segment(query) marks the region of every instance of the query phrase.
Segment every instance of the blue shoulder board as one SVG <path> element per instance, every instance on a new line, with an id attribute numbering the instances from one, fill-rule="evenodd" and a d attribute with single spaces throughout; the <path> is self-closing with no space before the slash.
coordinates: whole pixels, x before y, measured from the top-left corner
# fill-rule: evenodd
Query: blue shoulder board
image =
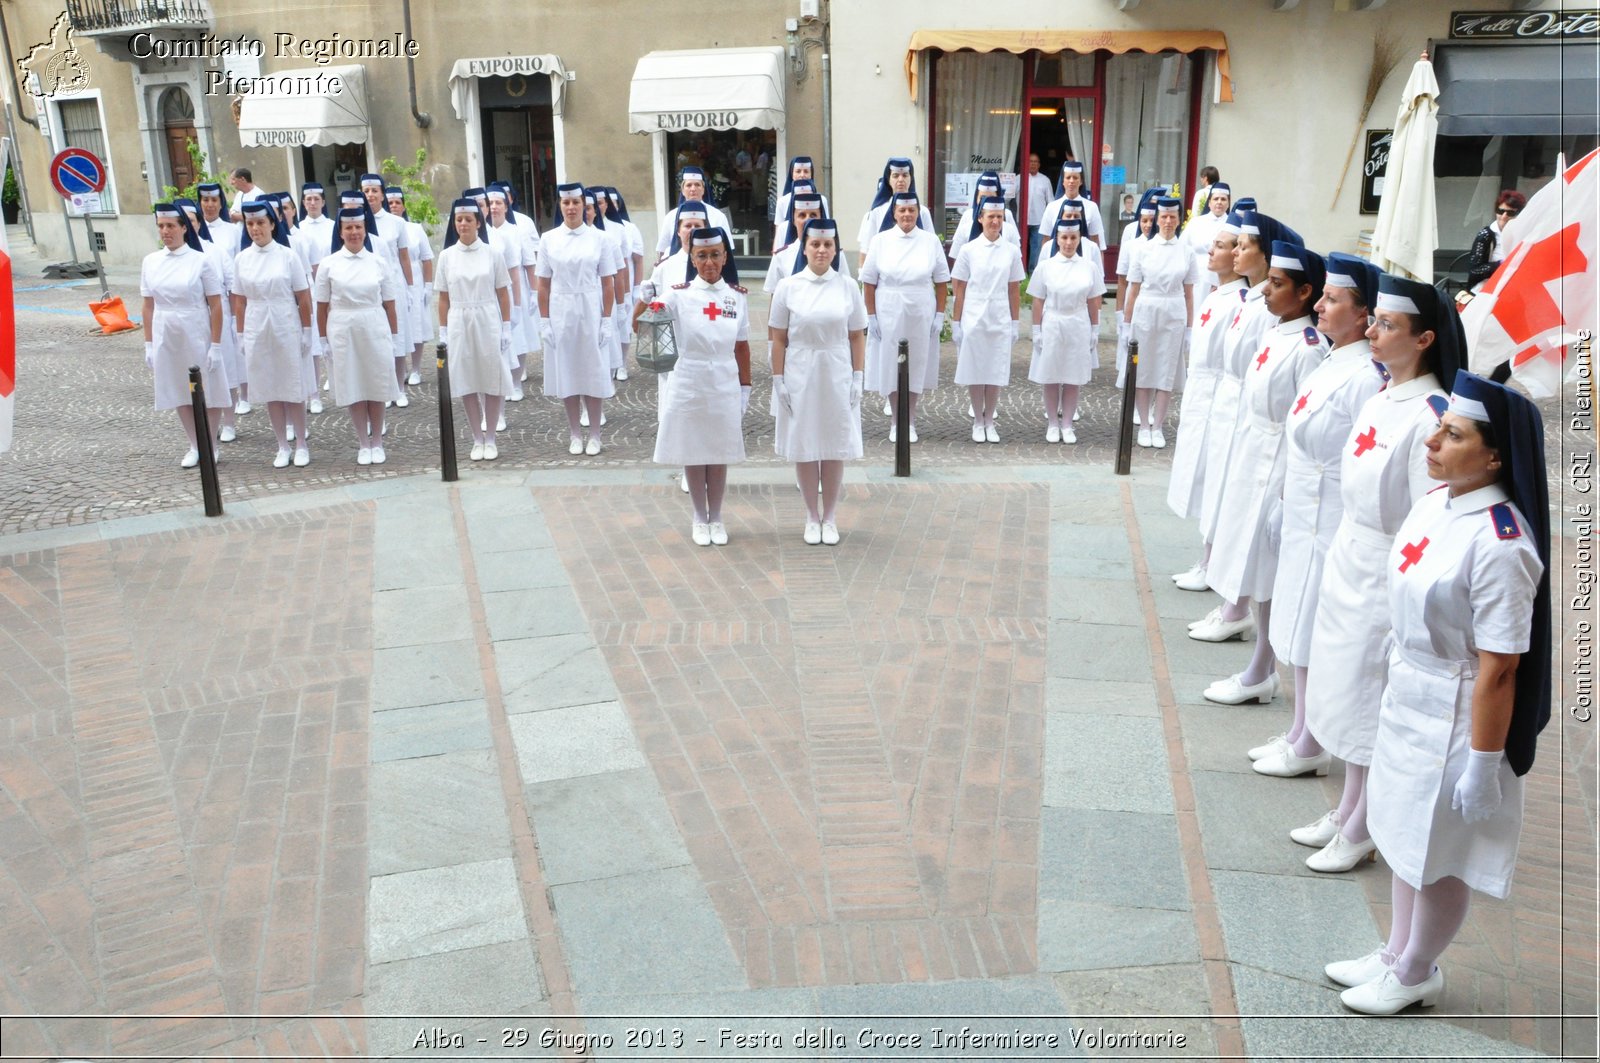
<path id="1" fill-rule="evenodd" d="M 748 289 L 738 284 L 729 284 L 728 286 L 733 290 L 742 294 L 748 294 Z"/>
<path id="2" fill-rule="evenodd" d="M 1248 301 L 1249 290 L 1250 290 L 1248 286 L 1244 286 L 1239 289 L 1239 298 L 1241 303 L 1244 303 Z"/>
<path id="3" fill-rule="evenodd" d="M 685 289 L 689 287 L 689 282 L 686 281 L 682 283 L 676 284 L 672 286 L 674 290 Z"/>
<path id="4" fill-rule="evenodd" d="M 1494 505 L 1489 510 L 1497 537 L 1502 540 L 1513 539 L 1521 537 L 1522 531 L 1510 504 L 1502 502 Z"/>
<path id="5" fill-rule="evenodd" d="M 1322 341 L 1321 335 L 1315 327 L 1307 326 L 1304 330 L 1304 338 L 1307 345 L 1314 346 L 1320 345 Z"/>
<path id="6" fill-rule="evenodd" d="M 1427 403 L 1434 413 L 1437 418 L 1441 418 L 1448 408 L 1448 401 L 1443 395 L 1431 395 L 1426 399 Z"/>

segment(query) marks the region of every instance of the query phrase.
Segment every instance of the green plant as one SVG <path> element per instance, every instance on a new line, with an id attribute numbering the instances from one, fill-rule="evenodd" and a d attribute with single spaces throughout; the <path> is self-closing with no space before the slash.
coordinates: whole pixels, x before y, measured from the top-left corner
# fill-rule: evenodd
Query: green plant
<path id="1" fill-rule="evenodd" d="M 222 172 L 211 173 L 206 170 L 205 165 L 207 157 L 194 138 L 188 138 L 185 147 L 191 161 L 193 171 L 196 176 L 192 182 L 181 188 L 171 185 L 165 185 L 163 193 L 164 200 L 170 202 L 181 197 L 198 201 L 197 186 L 203 183 L 225 183 L 226 173 Z"/>
<path id="2" fill-rule="evenodd" d="M 422 175 L 426 164 L 427 153 L 425 148 L 417 148 L 414 164 L 401 166 L 393 156 L 385 158 L 379 166 L 386 179 L 392 174 L 396 176 L 404 194 L 407 219 L 422 225 L 430 234 L 443 219 L 434 201 L 431 185 Z"/>
<path id="3" fill-rule="evenodd" d="M 7 205 L 20 205 L 20 192 L 13 169 L 6 166 L 3 190 L 0 190 L 0 201 Z"/>

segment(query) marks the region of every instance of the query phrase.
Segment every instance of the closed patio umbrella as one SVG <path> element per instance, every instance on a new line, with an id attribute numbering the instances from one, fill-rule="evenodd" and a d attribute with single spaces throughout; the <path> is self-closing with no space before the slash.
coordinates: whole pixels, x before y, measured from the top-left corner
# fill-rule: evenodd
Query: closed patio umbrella
<path id="1" fill-rule="evenodd" d="M 1430 283 L 1434 280 L 1433 260 L 1438 241 L 1434 178 L 1434 165 L 1439 85 L 1425 51 L 1409 75 L 1398 112 L 1373 239 L 1372 262 L 1387 272 Z"/>

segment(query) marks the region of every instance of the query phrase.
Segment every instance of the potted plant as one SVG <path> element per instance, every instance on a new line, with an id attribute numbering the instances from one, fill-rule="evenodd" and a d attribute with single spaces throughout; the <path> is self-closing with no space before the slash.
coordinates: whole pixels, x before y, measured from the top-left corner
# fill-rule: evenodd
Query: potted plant
<path id="1" fill-rule="evenodd" d="M 8 166 L 5 170 L 3 190 L 0 190 L 0 212 L 6 225 L 16 224 L 19 220 L 21 203 L 19 187 L 12 169 Z"/>

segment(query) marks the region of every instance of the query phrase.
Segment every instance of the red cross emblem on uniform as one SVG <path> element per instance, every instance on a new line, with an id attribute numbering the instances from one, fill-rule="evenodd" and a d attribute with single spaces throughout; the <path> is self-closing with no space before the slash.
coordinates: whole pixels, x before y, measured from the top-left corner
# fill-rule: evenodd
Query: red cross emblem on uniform
<path id="1" fill-rule="evenodd" d="M 1264 347 L 1260 352 L 1255 360 L 1256 368 L 1258 372 L 1268 360 L 1269 352 L 1270 348 Z"/>
<path id="2" fill-rule="evenodd" d="M 1207 324 L 1212 314 L 1212 310 L 1208 307 L 1201 316 L 1199 321 L 1202 325 Z"/>
<path id="3" fill-rule="evenodd" d="M 713 323 L 719 317 L 723 314 L 722 308 L 714 302 L 710 302 L 702 311 Z"/>
<path id="4" fill-rule="evenodd" d="M 1409 567 L 1420 562 L 1424 551 L 1430 541 L 1428 537 L 1424 537 L 1418 543 L 1408 544 L 1402 548 L 1401 553 L 1404 559 L 1397 569 L 1403 574 Z"/>
<path id="5" fill-rule="evenodd" d="M 1292 412 L 1296 414 L 1300 413 L 1307 405 L 1310 391 L 1299 396 Z"/>
<path id="6" fill-rule="evenodd" d="M 1242 315 L 1242 311 L 1236 311 L 1236 313 L 1232 323 L 1231 322 L 1230 328 L 1236 328 L 1239 326 Z"/>
<path id="7" fill-rule="evenodd" d="M 1376 444 L 1375 426 L 1368 426 L 1367 431 L 1356 437 L 1356 446 L 1353 456 L 1358 457 L 1362 456 L 1365 452 L 1374 448 Z"/>

